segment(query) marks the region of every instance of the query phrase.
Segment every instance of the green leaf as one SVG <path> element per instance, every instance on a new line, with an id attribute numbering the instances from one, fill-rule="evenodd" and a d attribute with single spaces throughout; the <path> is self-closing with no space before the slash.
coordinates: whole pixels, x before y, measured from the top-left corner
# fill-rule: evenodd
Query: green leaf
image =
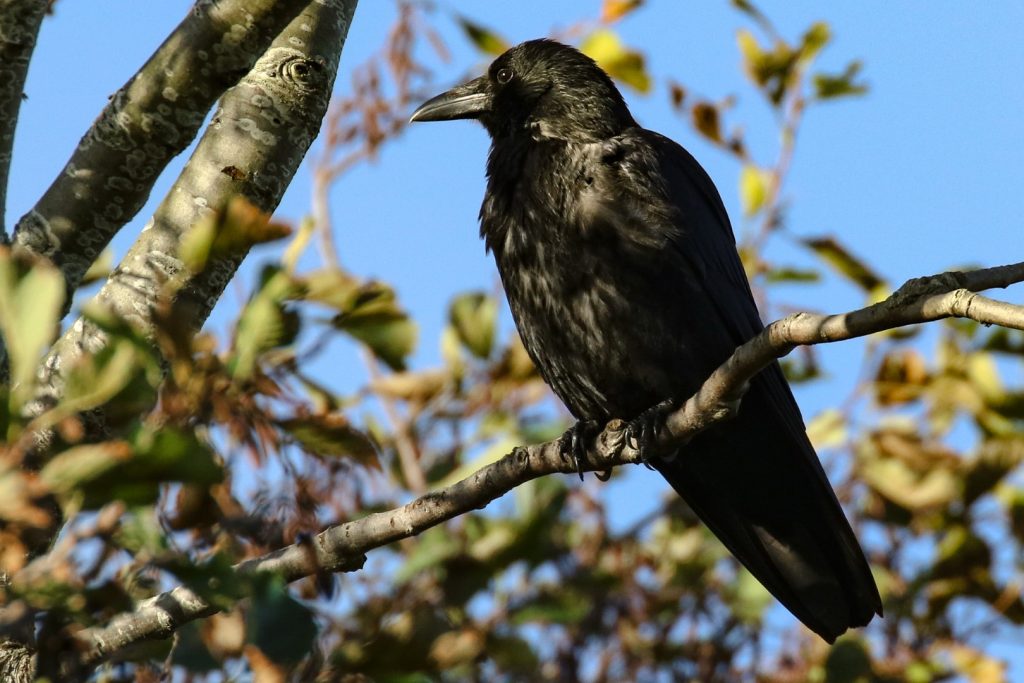
<path id="1" fill-rule="evenodd" d="M 406 357 L 414 350 L 417 334 L 416 324 L 397 305 L 394 291 L 389 287 L 380 283 L 369 282 L 360 286 L 357 294 L 346 309 L 332 320 L 333 325 L 368 346 L 375 355 L 394 370 L 404 370 Z"/>
<path id="2" fill-rule="evenodd" d="M 528 680 L 535 676 L 540 667 L 540 663 L 536 654 L 525 639 L 514 636 L 500 636 L 493 633 L 488 634 L 486 650 L 488 654 L 503 671 L 507 671 L 530 677 Z"/>
<path id="3" fill-rule="evenodd" d="M 307 274 L 302 280 L 304 291 L 303 299 L 325 305 L 339 312 L 346 312 L 352 309 L 360 295 L 361 289 L 366 287 L 357 278 L 338 269 L 323 269 Z"/>
<path id="4" fill-rule="evenodd" d="M 223 480 L 223 470 L 210 446 L 198 437 L 194 431 L 167 426 L 161 427 L 142 426 L 130 437 L 135 451 L 135 458 L 122 471 L 122 476 L 146 478 L 158 477 L 163 481 L 175 481 L 203 485 L 213 485 Z"/>
<path id="5" fill-rule="evenodd" d="M 59 322 L 65 297 L 65 284 L 59 270 L 42 260 L 36 261 L 15 257 L 7 247 L 0 248 L 0 331 L 3 335 L 9 359 L 11 415 L 20 413 L 19 407 L 33 396 L 36 373 L 45 350 L 59 331 Z"/>
<path id="6" fill-rule="evenodd" d="M 765 281 L 769 283 L 812 283 L 820 281 L 820 274 L 817 270 L 795 268 L 795 267 L 784 266 L 772 268 L 764 273 Z"/>
<path id="7" fill-rule="evenodd" d="M 885 296 L 888 291 L 888 284 L 860 259 L 856 257 L 835 239 L 830 237 L 810 238 L 802 240 L 803 244 L 816 253 L 821 259 L 838 273 L 862 289 L 873 299 L 878 299 Z"/>
<path id="8" fill-rule="evenodd" d="M 413 321 L 404 316 L 394 317 L 383 315 L 364 317 L 344 323 L 341 328 L 366 345 L 387 365 L 394 370 L 403 370 L 405 366 L 405 359 L 414 349 L 417 337 L 417 327 Z"/>
<path id="9" fill-rule="evenodd" d="M 535 622 L 554 624 L 572 625 L 581 622 L 591 611 L 592 605 L 586 596 L 567 586 L 561 586 L 555 589 L 543 589 L 510 615 L 511 623 L 519 625 Z"/>
<path id="10" fill-rule="evenodd" d="M 131 445 L 123 441 L 109 441 L 103 443 L 82 445 L 65 450 L 49 460 L 40 473 L 40 480 L 52 491 L 59 494 L 67 494 L 85 486 L 116 469 L 132 457 Z"/>
<path id="11" fill-rule="evenodd" d="M 50 423 L 64 416 L 79 413 L 103 406 L 105 420 L 112 427 L 124 426 L 135 421 L 155 404 L 157 388 L 163 380 L 161 360 L 151 341 L 139 330 L 102 304 L 91 304 L 86 306 L 83 314 L 88 324 L 95 325 L 106 339 L 106 345 L 93 355 L 83 355 L 71 366 L 64 394 L 59 403 L 49 414 Z"/>
<path id="12" fill-rule="evenodd" d="M 745 569 L 741 568 L 733 585 L 730 601 L 734 614 L 742 621 L 754 624 L 760 623 L 762 617 L 765 611 L 773 601 L 772 596 L 752 574 Z"/>
<path id="13" fill-rule="evenodd" d="M 211 260 L 243 254 L 254 245 L 276 240 L 291 235 L 291 227 L 270 221 L 270 215 L 262 211 L 242 196 L 238 195 L 230 200 L 223 211 L 213 212 L 203 218 L 182 237 L 179 254 L 186 267 L 193 272 L 201 272 Z"/>
<path id="14" fill-rule="evenodd" d="M 463 345 L 476 357 L 486 359 L 490 355 L 493 345 L 498 308 L 495 299 L 482 292 L 472 292 L 457 296 L 452 302 L 449 309 L 449 320 Z"/>
<path id="15" fill-rule="evenodd" d="M 201 622 L 194 621 L 185 625 L 177 631 L 171 656 L 171 663 L 192 673 L 203 673 L 221 670 L 222 666 L 214 657 L 203 641 L 201 631 Z"/>
<path id="16" fill-rule="evenodd" d="M 744 214 L 749 217 L 755 215 L 763 206 L 774 178 L 771 173 L 752 164 L 745 164 L 741 170 L 740 179 L 740 196 Z"/>
<path id="17" fill-rule="evenodd" d="M 310 609 L 292 597 L 281 580 L 269 583 L 253 597 L 246 619 L 246 631 L 248 639 L 268 657 L 280 664 L 292 664 L 309 654 L 317 631 Z"/>
<path id="18" fill-rule="evenodd" d="M 497 56 L 509 49 L 509 44 L 501 37 L 496 33 L 471 21 L 463 16 L 457 18 L 460 27 L 477 49 L 486 54 Z"/>
<path id="19" fill-rule="evenodd" d="M 55 492 L 64 496 L 79 492 L 83 497 L 82 505 L 90 510 L 113 500 L 122 500 L 129 504 L 144 505 L 156 501 L 161 483 L 174 481 L 209 485 L 223 480 L 223 472 L 209 447 L 190 432 L 168 427 L 162 428 L 140 427 L 125 441 L 112 441 L 73 447 L 57 455 L 45 465 L 39 477 Z"/>
<path id="20" fill-rule="evenodd" d="M 236 328 L 232 356 L 228 363 L 229 370 L 235 379 L 248 379 L 253 375 L 260 355 L 268 350 L 290 344 L 296 337 L 300 329 L 300 319 L 297 313 L 286 308 L 287 301 L 301 295 L 302 285 L 276 266 L 268 266 L 261 271 L 259 288 L 242 310 Z"/>
<path id="21" fill-rule="evenodd" d="M 438 566 L 462 554 L 462 547 L 460 542 L 446 530 L 439 527 L 435 527 L 419 535 L 416 539 L 416 543 L 412 551 L 408 554 L 404 565 L 398 570 L 395 581 L 400 584 L 404 583 L 421 572 Z"/>
<path id="22" fill-rule="evenodd" d="M 646 70 L 644 56 L 639 52 L 626 48 L 617 34 L 608 28 L 600 28 L 588 35 L 579 46 L 580 50 L 592 58 L 612 77 L 642 93 L 648 92 L 651 87 L 651 79 Z"/>
<path id="23" fill-rule="evenodd" d="M 966 526 L 956 525 L 945 529 L 936 551 L 937 559 L 930 572 L 930 579 L 957 578 L 972 575 L 975 570 L 988 571 L 992 561 L 992 552 L 987 543 Z"/>
<path id="24" fill-rule="evenodd" d="M 128 551 L 132 556 L 143 557 L 154 557 L 167 550 L 169 546 L 164 532 L 157 517 L 155 509 L 151 507 L 138 507 L 128 512 L 122 519 L 114 538 L 115 543 L 120 547 Z"/>
<path id="25" fill-rule="evenodd" d="M 198 563 L 185 556 L 176 556 L 157 559 L 154 564 L 171 573 L 184 585 L 213 606 L 221 610 L 228 610 L 239 600 L 261 590 L 264 584 L 268 584 L 277 580 L 274 576 L 254 577 L 241 575 L 236 571 L 230 558 L 224 552 L 219 552 Z"/>
<path id="26" fill-rule="evenodd" d="M 852 636 L 844 636 L 833 645 L 825 662 L 825 683 L 869 683 L 873 680 L 870 654 L 865 645 L 859 638 Z"/>
<path id="27" fill-rule="evenodd" d="M 340 414 L 333 414 L 301 416 L 278 421 L 278 426 L 295 438 L 305 450 L 320 456 L 331 457 L 351 457 L 369 466 L 379 467 L 376 449 L 373 443 L 366 434 L 354 428 L 348 420 Z"/>
<path id="28" fill-rule="evenodd" d="M 813 80 L 815 97 L 820 100 L 825 100 L 848 96 L 858 96 L 866 93 L 868 89 L 866 85 L 854 82 L 862 67 L 862 63 L 858 59 L 850 63 L 842 73 L 833 75 L 821 73 L 814 75 Z"/>

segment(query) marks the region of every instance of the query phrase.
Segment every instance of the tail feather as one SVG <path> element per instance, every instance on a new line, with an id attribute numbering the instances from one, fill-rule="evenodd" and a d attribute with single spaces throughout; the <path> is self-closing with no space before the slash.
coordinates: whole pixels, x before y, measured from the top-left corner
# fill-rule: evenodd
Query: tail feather
<path id="1" fill-rule="evenodd" d="M 655 463 L 656 467 L 725 546 L 776 598 L 813 631 L 831 643 L 848 628 L 866 625 L 875 614 L 882 615 L 881 601 L 867 562 L 804 431 L 781 374 L 776 365 L 755 378 L 734 420 L 697 436 L 671 461 Z"/>

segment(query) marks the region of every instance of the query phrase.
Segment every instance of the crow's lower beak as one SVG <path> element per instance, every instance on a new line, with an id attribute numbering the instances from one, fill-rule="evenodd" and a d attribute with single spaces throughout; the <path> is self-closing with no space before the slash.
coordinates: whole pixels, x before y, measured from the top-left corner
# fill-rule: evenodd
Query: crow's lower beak
<path id="1" fill-rule="evenodd" d="M 483 114 L 490 111 L 492 100 L 488 78 L 484 75 L 468 82 L 457 86 L 428 100 L 413 112 L 410 118 L 410 122 L 423 121 L 436 121 L 479 118 Z"/>

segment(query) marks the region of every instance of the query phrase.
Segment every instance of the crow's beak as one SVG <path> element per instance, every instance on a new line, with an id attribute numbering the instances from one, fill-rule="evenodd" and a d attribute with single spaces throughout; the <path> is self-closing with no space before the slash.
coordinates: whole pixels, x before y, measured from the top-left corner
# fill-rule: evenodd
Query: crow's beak
<path id="1" fill-rule="evenodd" d="M 488 77 L 484 75 L 468 82 L 457 86 L 428 100 L 413 112 L 409 122 L 424 121 L 437 121 L 461 119 L 474 119 L 491 110 L 492 99 Z"/>

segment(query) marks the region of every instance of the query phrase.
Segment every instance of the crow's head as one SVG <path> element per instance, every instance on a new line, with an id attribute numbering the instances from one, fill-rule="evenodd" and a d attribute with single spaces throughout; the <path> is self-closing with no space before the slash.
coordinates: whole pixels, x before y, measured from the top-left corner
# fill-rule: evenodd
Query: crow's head
<path id="1" fill-rule="evenodd" d="M 411 121 L 431 121 L 474 118 L 480 120 L 495 141 L 510 138 L 556 139 L 582 141 L 594 141 L 610 137 L 635 124 L 621 95 L 605 72 L 590 58 L 573 48 L 554 41 L 541 39 L 525 42 L 510 49 L 495 60 L 484 75 L 458 86 L 427 101 L 412 114 Z"/>

